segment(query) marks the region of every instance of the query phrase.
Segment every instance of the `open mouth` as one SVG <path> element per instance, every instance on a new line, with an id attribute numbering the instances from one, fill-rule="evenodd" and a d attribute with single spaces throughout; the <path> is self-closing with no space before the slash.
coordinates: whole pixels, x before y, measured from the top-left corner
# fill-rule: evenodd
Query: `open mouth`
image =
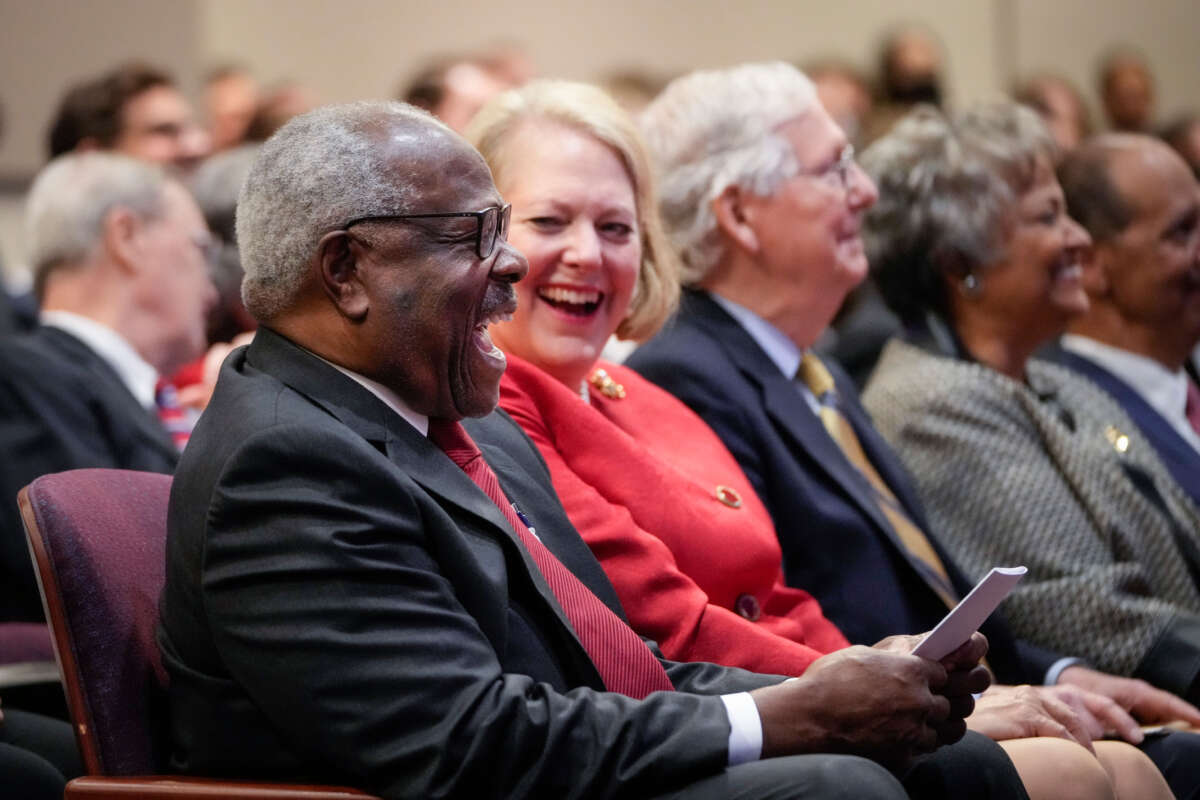
<path id="1" fill-rule="evenodd" d="M 512 320 L 516 300 L 510 299 L 505 302 L 494 304 L 494 308 L 485 312 L 479 322 L 474 326 L 473 337 L 479 349 L 486 354 L 500 355 L 499 349 L 495 346 L 487 329 L 489 325 Z"/>
<path id="2" fill-rule="evenodd" d="M 570 289 L 559 287 L 544 287 L 537 290 L 538 298 L 556 309 L 570 315 L 584 317 L 595 313 L 599 308 L 605 296 L 603 292 L 591 289 Z"/>
<path id="3" fill-rule="evenodd" d="M 1051 271 L 1053 281 L 1078 281 L 1082 279 L 1083 273 L 1083 267 L 1077 252 L 1071 251 L 1062 255 L 1055 263 Z"/>

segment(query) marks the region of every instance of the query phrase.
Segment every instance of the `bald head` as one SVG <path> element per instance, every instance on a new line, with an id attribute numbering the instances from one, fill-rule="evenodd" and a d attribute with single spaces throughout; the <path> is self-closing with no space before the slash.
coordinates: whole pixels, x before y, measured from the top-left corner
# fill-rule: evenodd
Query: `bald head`
<path id="1" fill-rule="evenodd" d="M 1067 156 L 1059 173 L 1070 213 L 1090 231 L 1095 244 L 1085 281 L 1093 304 L 1088 313 L 1072 325 L 1072 330 L 1120 348 L 1151 357 L 1176 370 L 1200 339 L 1200 187 L 1188 165 L 1169 147 L 1153 137 L 1132 134 L 1110 134 L 1094 138 Z"/>

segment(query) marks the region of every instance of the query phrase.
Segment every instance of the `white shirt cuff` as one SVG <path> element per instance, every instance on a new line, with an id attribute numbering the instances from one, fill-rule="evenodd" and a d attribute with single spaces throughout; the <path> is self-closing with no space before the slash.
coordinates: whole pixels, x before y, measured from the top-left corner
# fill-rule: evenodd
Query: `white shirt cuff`
<path id="1" fill-rule="evenodd" d="M 1044 685 L 1055 685 L 1058 681 L 1061 675 L 1068 667 L 1085 663 L 1083 659 L 1071 657 L 1065 657 L 1059 659 L 1050 666 L 1046 673 L 1044 681 Z"/>
<path id="2" fill-rule="evenodd" d="M 731 729 L 728 744 L 728 767 L 759 760 L 761 756 L 763 739 L 761 719 L 753 699 L 748 692 L 721 695 L 720 698 L 725 705 Z"/>

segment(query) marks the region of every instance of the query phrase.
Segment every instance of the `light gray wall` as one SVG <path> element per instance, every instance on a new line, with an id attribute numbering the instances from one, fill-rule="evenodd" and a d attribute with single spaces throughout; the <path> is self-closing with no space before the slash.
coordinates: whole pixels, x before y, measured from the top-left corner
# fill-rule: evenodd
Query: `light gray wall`
<path id="1" fill-rule="evenodd" d="M 175 70 L 185 89 L 194 89 L 207 66 L 224 61 L 244 62 L 266 83 L 291 78 L 313 87 L 323 102 L 393 95 L 400 83 L 431 55 L 471 49 L 504 40 L 525 45 L 543 73 L 585 80 L 617 67 L 643 67 L 664 73 L 773 57 L 799 61 L 835 54 L 868 67 L 883 31 L 901 18 L 920 20 L 941 36 L 947 51 L 951 101 L 966 102 L 1006 90 L 1015 73 L 1051 68 L 1078 82 L 1092 96 L 1094 63 L 1111 42 L 1129 42 L 1145 50 L 1159 79 L 1160 113 L 1200 106 L 1196 85 L 1200 72 L 1200 5 L 1194 0 L 910 0 L 901 6 L 892 0 L 637 0 L 512 0 L 502 3 L 473 0 L 0 0 L 0 99 L 6 110 L 6 133 L 0 148 L 0 177 L 31 175 L 43 162 L 45 130 L 60 93 L 69 82 L 135 56 Z M 11 203 L 0 203 L 0 249 L 10 264 L 19 260 L 19 240 Z"/>

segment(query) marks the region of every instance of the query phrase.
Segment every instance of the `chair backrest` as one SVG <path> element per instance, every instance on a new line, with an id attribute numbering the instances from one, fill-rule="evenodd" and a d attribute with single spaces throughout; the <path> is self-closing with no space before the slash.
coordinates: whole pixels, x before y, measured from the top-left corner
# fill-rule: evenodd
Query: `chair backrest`
<path id="1" fill-rule="evenodd" d="M 166 680 L 155 638 L 159 595 L 163 585 L 167 510 L 171 478 L 162 474 L 89 468 L 42 476 L 20 491 L 18 500 L 30 545 L 81 754 L 88 775 L 145 775 L 157 772 L 156 742 L 163 742 L 161 726 Z"/>

